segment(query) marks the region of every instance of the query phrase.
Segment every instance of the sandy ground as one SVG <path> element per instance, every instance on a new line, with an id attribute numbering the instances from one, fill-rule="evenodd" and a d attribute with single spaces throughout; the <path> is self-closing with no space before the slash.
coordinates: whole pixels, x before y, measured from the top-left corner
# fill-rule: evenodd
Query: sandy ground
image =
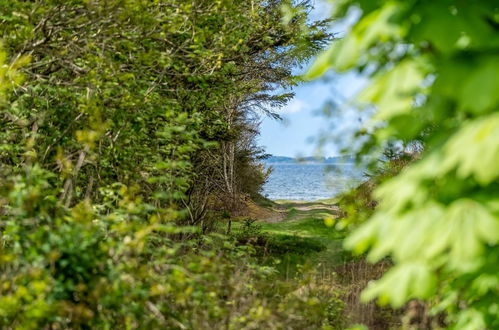
<path id="1" fill-rule="evenodd" d="M 295 209 L 299 211 L 324 210 L 326 212 L 331 212 L 331 211 L 335 213 L 339 212 L 339 207 L 335 205 L 331 204 L 298 201 L 294 202 L 277 203 L 275 208 L 265 208 L 257 205 L 252 202 L 248 204 L 248 216 L 251 218 L 270 223 L 275 223 L 283 221 L 286 217 L 290 209 Z M 294 220 L 296 220 L 307 216 L 305 215 L 301 216 L 297 216 Z"/>

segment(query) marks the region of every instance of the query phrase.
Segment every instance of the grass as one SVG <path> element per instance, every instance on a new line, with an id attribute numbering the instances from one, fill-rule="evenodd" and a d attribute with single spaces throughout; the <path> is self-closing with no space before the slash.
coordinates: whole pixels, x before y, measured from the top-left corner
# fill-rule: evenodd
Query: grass
<path id="1" fill-rule="evenodd" d="M 332 290 L 346 306 L 343 312 L 348 324 L 365 324 L 373 329 L 387 329 L 400 326 L 399 312 L 377 306 L 374 302 L 365 304 L 360 301 L 361 292 L 368 282 L 379 277 L 390 265 L 385 262 L 374 265 L 369 264 L 361 257 L 354 257 L 347 251 L 343 249 L 343 241 L 347 233 L 326 225 L 324 219 L 338 217 L 340 212 L 334 199 L 313 202 L 293 201 L 282 201 L 260 204 L 253 208 L 254 213 L 249 218 L 260 220 L 255 222 L 241 220 L 233 222 L 233 234 L 241 235 L 243 244 L 250 243 L 255 246 L 262 264 L 273 266 L 278 272 L 279 283 L 283 284 L 280 289 L 283 296 L 290 293 L 309 288 Z"/>
<path id="2" fill-rule="evenodd" d="M 324 222 L 324 218 L 333 218 L 337 215 L 330 200 L 313 202 L 291 201 L 278 201 L 273 205 L 264 205 L 271 208 L 286 212 L 282 221 L 274 222 L 259 221 L 252 224 L 251 235 L 257 233 L 264 236 L 265 246 L 262 247 L 264 262 L 273 263 L 280 272 L 287 277 L 291 276 L 303 268 L 325 268 L 330 269 L 351 259 L 351 255 L 342 248 L 342 243 L 345 233 L 339 232 L 332 227 L 328 227 Z M 235 233 L 245 231 L 243 222 L 234 222 L 233 229 Z"/>

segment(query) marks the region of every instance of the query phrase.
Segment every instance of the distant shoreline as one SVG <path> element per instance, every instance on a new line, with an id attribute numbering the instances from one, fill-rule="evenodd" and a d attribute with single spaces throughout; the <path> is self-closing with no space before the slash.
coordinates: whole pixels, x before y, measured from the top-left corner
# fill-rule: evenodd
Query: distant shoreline
<path id="1" fill-rule="evenodd" d="M 296 157 L 296 158 L 284 156 L 271 156 L 262 160 L 262 163 L 269 165 L 294 164 L 324 164 L 345 165 L 354 164 L 356 159 L 352 156 L 347 156 L 325 157 Z"/>

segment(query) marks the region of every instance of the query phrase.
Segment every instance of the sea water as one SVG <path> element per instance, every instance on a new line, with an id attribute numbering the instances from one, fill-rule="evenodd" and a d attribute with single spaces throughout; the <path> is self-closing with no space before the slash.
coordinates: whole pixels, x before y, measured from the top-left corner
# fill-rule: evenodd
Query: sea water
<path id="1" fill-rule="evenodd" d="M 267 163 L 266 166 L 272 168 L 271 174 L 263 188 L 263 195 L 272 200 L 301 200 L 312 201 L 331 198 L 349 190 L 361 183 L 364 179 L 363 171 L 355 166 L 353 163 L 335 164 L 313 163 L 304 164 L 302 163 Z"/>

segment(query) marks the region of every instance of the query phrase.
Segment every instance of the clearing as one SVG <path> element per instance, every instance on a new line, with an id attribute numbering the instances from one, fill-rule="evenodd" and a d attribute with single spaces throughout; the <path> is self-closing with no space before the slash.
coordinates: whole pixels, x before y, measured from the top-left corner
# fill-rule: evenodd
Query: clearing
<path id="1" fill-rule="evenodd" d="M 343 240 L 348 232 L 338 231 L 334 226 L 336 219 L 340 217 L 341 211 L 336 204 L 336 200 L 332 199 L 312 202 L 281 200 L 248 205 L 246 221 L 234 222 L 233 229 L 259 246 L 262 263 L 271 265 L 277 269 L 281 277 L 287 281 L 292 281 L 314 274 L 313 287 L 327 287 L 339 293 L 346 305 L 345 311 L 351 324 L 360 323 L 368 325 L 369 329 L 387 329 L 398 323 L 396 313 L 379 307 L 374 303 L 364 304 L 360 302 L 360 293 L 370 280 L 378 278 L 388 268 L 388 263 L 383 262 L 376 265 L 367 264 L 363 258 L 352 256 L 349 252 L 343 249 Z M 301 287 L 294 292 L 299 292 L 305 288 Z"/>

